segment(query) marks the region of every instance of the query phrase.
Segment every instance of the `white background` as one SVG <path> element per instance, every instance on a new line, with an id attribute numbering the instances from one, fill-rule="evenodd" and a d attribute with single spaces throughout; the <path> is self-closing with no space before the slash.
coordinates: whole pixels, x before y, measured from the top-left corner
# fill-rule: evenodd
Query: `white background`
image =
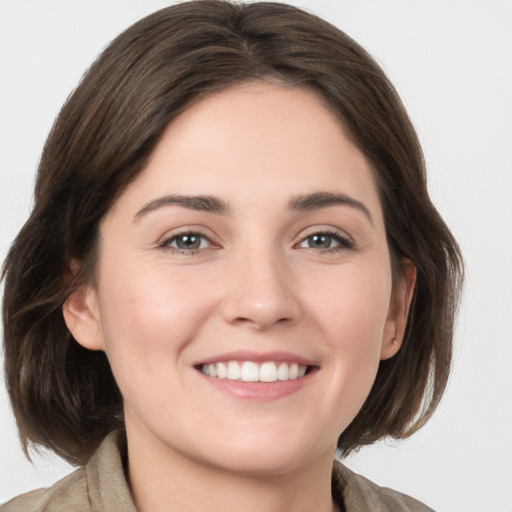
<path id="1" fill-rule="evenodd" d="M 409 493 L 441 512 L 512 512 L 512 23 L 512 0 L 299 0 L 295 3 L 323 16 L 355 38 L 376 57 L 400 92 L 421 137 L 429 170 L 429 185 L 434 201 L 459 240 L 466 258 L 468 278 L 458 329 L 454 371 L 444 401 L 431 422 L 411 439 L 398 444 L 386 443 L 365 449 L 347 463 L 378 483 Z M 91 61 L 112 38 L 138 18 L 170 3 L 153 0 L 0 0 L 0 259 L 4 259 L 7 248 L 29 213 L 34 173 L 41 149 L 57 111 Z M 3 385 L 0 390 L 0 502 L 23 491 L 49 484 L 71 469 L 51 456 L 36 457 L 34 467 L 23 459 Z"/>

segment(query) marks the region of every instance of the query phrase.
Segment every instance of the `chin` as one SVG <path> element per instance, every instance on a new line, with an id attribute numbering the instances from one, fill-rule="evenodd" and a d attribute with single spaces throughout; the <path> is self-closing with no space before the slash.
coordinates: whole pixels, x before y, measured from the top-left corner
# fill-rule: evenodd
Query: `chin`
<path id="1" fill-rule="evenodd" d="M 240 440 L 235 443 L 232 437 L 229 445 L 223 444 L 216 444 L 214 453 L 209 450 L 203 450 L 202 462 L 228 472 L 236 473 L 242 476 L 276 476 L 289 474 L 307 467 L 320 459 L 334 459 L 336 444 L 334 443 L 328 446 L 308 446 L 307 441 L 299 442 L 290 442 L 289 435 L 287 440 L 270 438 L 255 440 L 251 443 L 246 440 Z M 205 457 L 208 452 L 209 456 Z"/>
<path id="2" fill-rule="evenodd" d="M 290 474 L 308 465 L 309 461 L 304 459 L 304 453 L 302 456 L 282 454 L 256 454 L 247 452 L 245 453 L 238 453 L 215 461 L 213 465 L 220 469 L 230 473 L 235 473 L 241 476 L 250 477 L 273 477 L 283 475 Z"/>

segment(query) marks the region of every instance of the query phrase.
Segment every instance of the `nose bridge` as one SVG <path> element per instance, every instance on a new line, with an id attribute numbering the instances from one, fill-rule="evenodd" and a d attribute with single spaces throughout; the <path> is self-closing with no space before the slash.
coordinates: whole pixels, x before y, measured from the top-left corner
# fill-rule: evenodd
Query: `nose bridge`
<path id="1" fill-rule="evenodd" d="M 301 312 L 294 288 L 292 270 L 289 266 L 285 251 L 276 243 L 267 238 L 263 241 L 254 239 L 238 247 L 230 259 L 227 291 L 224 298 L 223 311 L 225 319 L 230 322 L 245 323 L 249 324 L 260 330 L 266 329 L 277 323 L 292 322 L 296 321 Z"/>

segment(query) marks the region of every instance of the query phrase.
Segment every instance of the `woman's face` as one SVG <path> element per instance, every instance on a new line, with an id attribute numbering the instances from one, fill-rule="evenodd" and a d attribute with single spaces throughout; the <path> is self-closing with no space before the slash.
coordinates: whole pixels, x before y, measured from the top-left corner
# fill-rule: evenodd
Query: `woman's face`
<path id="1" fill-rule="evenodd" d="M 123 397 L 129 444 L 150 446 L 156 453 L 238 471 L 277 474 L 334 454 L 337 438 L 359 411 L 372 386 L 380 360 L 395 355 L 405 319 L 403 292 L 393 293 L 390 262 L 381 207 L 369 163 L 315 94 L 305 89 L 255 83 L 213 94 L 190 108 L 168 126 L 143 173 L 126 189 L 102 221 L 97 279 L 95 285 L 78 291 L 70 299 L 65 317 L 76 339 L 87 348 L 105 350 Z"/>

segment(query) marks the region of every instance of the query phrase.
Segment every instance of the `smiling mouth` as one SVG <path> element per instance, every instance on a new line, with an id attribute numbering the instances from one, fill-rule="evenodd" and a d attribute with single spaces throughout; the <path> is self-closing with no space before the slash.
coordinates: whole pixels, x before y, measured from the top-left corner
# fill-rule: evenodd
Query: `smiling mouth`
<path id="1" fill-rule="evenodd" d="M 314 368 L 294 362 L 286 362 L 282 361 L 278 362 L 270 361 L 259 363 L 251 361 L 227 361 L 208 364 L 202 364 L 197 367 L 203 374 L 213 378 L 230 380 L 244 382 L 264 382 L 269 383 L 279 381 L 284 381 L 301 379 Z"/>

